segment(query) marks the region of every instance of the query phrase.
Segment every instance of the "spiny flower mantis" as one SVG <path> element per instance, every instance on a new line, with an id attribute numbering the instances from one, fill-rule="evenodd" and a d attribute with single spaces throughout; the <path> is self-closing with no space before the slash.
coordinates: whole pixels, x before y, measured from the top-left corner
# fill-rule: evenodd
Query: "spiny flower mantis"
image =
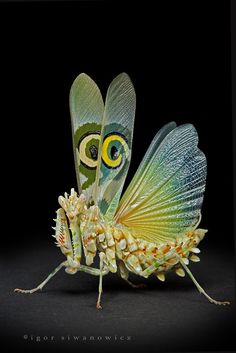
<path id="1" fill-rule="evenodd" d="M 201 219 L 201 209 L 205 187 L 207 166 L 205 155 L 198 148 L 198 135 L 193 125 L 187 124 L 178 126 L 173 122 L 167 124 L 156 134 L 128 188 L 121 198 L 122 189 L 130 163 L 136 100 L 135 92 L 129 76 L 124 73 L 117 76 L 109 86 L 104 105 L 100 91 L 94 81 L 83 72 L 75 80 L 70 91 L 70 105 L 74 154 L 78 192 L 71 188 L 71 193 L 59 197 L 60 207 L 57 211 L 55 233 L 56 243 L 66 258 L 42 283 L 35 288 L 29 290 L 15 289 L 15 291 L 23 293 L 32 293 L 40 290 L 63 266 L 69 275 L 81 271 L 99 277 L 99 291 L 96 308 L 101 309 L 102 277 L 110 272 L 117 273 L 133 287 L 140 287 L 128 279 L 129 271 L 147 279 L 153 273 L 161 281 L 165 281 L 165 273 L 172 270 L 182 277 L 187 273 L 193 281 L 199 291 L 212 303 L 227 305 L 228 301 L 217 301 L 211 298 L 198 283 L 188 267 L 189 259 L 195 262 L 200 260 L 197 254 L 201 251 L 197 247 L 207 231 L 198 227 Z M 96 254 L 99 254 L 99 268 L 92 267 Z"/>

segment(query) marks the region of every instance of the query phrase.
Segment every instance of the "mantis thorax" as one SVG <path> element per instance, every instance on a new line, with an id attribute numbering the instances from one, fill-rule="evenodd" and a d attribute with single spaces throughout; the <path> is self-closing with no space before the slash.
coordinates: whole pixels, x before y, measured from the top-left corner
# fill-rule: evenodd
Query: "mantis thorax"
<path id="1" fill-rule="evenodd" d="M 86 265 L 91 265 L 94 261 L 97 251 L 104 252 L 105 256 L 104 262 L 105 262 L 111 272 L 116 272 L 117 268 L 115 258 L 115 244 L 112 233 L 112 227 L 105 222 L 97 205 L 87 206 L 87 201 L 84 194 L 78 195 L 72 188 L 70 196 L 66 193 L 58 199 L 59 203 L 62 208 L 57 211 L 58 216 L 57 221 L 60 226 L 57 226 L 59 234 L 56 234 L 57 244 L 61 249 L 64 255 L 66 255 L 69 265 L 67 269 L 67 273 L 75 273 L 80 265 L 82 254 L 82 248 L 85 258 Z M 69 228 L 61 227 L 68 221 L 69 223 Z M 61 242 L 57 240 L 61 238 Z"/>

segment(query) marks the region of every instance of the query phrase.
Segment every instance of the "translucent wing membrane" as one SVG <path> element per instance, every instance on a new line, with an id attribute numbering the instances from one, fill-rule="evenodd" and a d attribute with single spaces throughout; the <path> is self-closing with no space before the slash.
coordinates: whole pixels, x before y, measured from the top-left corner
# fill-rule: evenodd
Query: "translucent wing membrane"
<path id="1" fill-rule="evenodd" d="M 101 138 L 102 144 L 99 151 L 99 161 L 97 175 L 97 189 L 95 189 L 95 200 L 98 200 L 98 204 L 101 211 L 108 219 L 112 218 L 117 207 L 122 189 L 129 167 L 131 156 L 131 152 L 135 111 L 136 101 L 135 92 L 131 80 L 127 74 L 122 73 L 115 78 L 111 83 L 108 89 L 105 103 L 105 107 L 102 125 Z"/>
<path id="2" fill-rule="evenodd" d="M 115 216 L 116 222 L 124 224 L 132 229 L 134 236 L 157 243 L 177 236 L 182 234 L 188 230 L 194 228 L 199 220 L 205 187 L 206 175 L 206 160 L 205 155 L 197 148 L 198 140 L 198 135 L 193 125 L 187 124 L 176 127 L 176 123 L 170 123 L 162 128 L 157 134 L 151 144 L 138 170 L 122 198 Z"/>
<path id="3" fill-rule="evenodd" d="M 74 152 L 75 164 L 79 191 L 83 191 L 86 195 L 88 200 L 91 198 L 96 176 L 97 165 L 98 163 L 97 159 L 101 128 L 101 124 L 104 111 L 104 103 L 99 89 L 94 81 L 90 77 L 83 73 L 74 80 L 70 93 L 70 107 L 72 127 L 72 132 Z"/>
<path id="4" fill-rule="evenodd" d="M 101 211 L 108 219 L 112 218 L 119 202 L 120 195 L 128 169 L 130 161 L 135 109 L 135 92 L 129 76 L 123 72 L 113 80 L 108 89 L 106 98 L 105 109 L 100 91 L 95 83 L 90 77 L 85 74 L 80 74 L 73 83 L 70 94 L 70 105 L 72 128 L 75 162 L 79 192 L 83 191 L 89 204 L 94 203 L 99 205 Z"/>

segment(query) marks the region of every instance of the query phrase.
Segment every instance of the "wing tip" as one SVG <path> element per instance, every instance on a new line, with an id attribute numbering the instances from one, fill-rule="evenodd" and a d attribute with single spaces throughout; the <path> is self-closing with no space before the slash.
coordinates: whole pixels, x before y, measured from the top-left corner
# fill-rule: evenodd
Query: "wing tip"
<path id="1" fill-rule="evenodd" d="M 166 126 L 170 127 L 168 128 L 172 130 L 176 128 L 177 127 L 177 123 L 174 121 L 172 121 L 168 123 L 164 126 L 168 127 Z"/>
<path id="2" fill-rule="evenodd" d="M 83 72 L 81 73 L 78 75 L 77 75 L 72 84 L 71 89 L 76 85 L 79 85 L 77 84 L 83 81 L 86 82 L 86 81 L 89 82 L 87 81 L 92 82 L 90 81 L 94 82 L 90 76 Z"/>
<path id="3" fill-rule="evenodd" d="M 122 72 L 116 76 L 115 77 L 112 81 L 110 85 L 110 86 L 116 82 L 121 82 L 125 83 L 125 82 L 132 86 L 132 87 L 134 91 L 134 87 L 131 79 L 129 75 L 125 72 Z"/>
<path id="4" fill-rule="evenodd" d="M 130 79 L 130 76 L 124 71 L 121 72 L 121 73 L 116 76 L 117 77 L 124 77 Z"/>

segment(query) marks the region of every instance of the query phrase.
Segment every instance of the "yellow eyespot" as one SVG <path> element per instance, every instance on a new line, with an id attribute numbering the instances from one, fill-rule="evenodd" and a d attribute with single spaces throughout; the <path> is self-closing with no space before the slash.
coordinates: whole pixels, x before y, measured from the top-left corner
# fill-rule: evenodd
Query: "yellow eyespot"
<path id="1" fill-rule="evenodd" d="M 97 167 L 98 147 L 100 139 L 100 134 L 98 133 L 89 133 L 91 134 L 87 134 L 81 138 L 79 143 L 78 146 L 79 157 L 81 162 L 87 167 L 93 169 Z"/>
<path id="2" fill-rule="evenodd" d="M 124 157 L 128 158 L 129 154 L 129 148 L 127 143 L 123 135 L 119 134 L 111 133 L 113 134 L 109 134 L 105 137 L 103 142 L 101 156 L 102 154 L 102 159 L 105 165 L 109 168 L 116 168 L 120 166 Z"/>

